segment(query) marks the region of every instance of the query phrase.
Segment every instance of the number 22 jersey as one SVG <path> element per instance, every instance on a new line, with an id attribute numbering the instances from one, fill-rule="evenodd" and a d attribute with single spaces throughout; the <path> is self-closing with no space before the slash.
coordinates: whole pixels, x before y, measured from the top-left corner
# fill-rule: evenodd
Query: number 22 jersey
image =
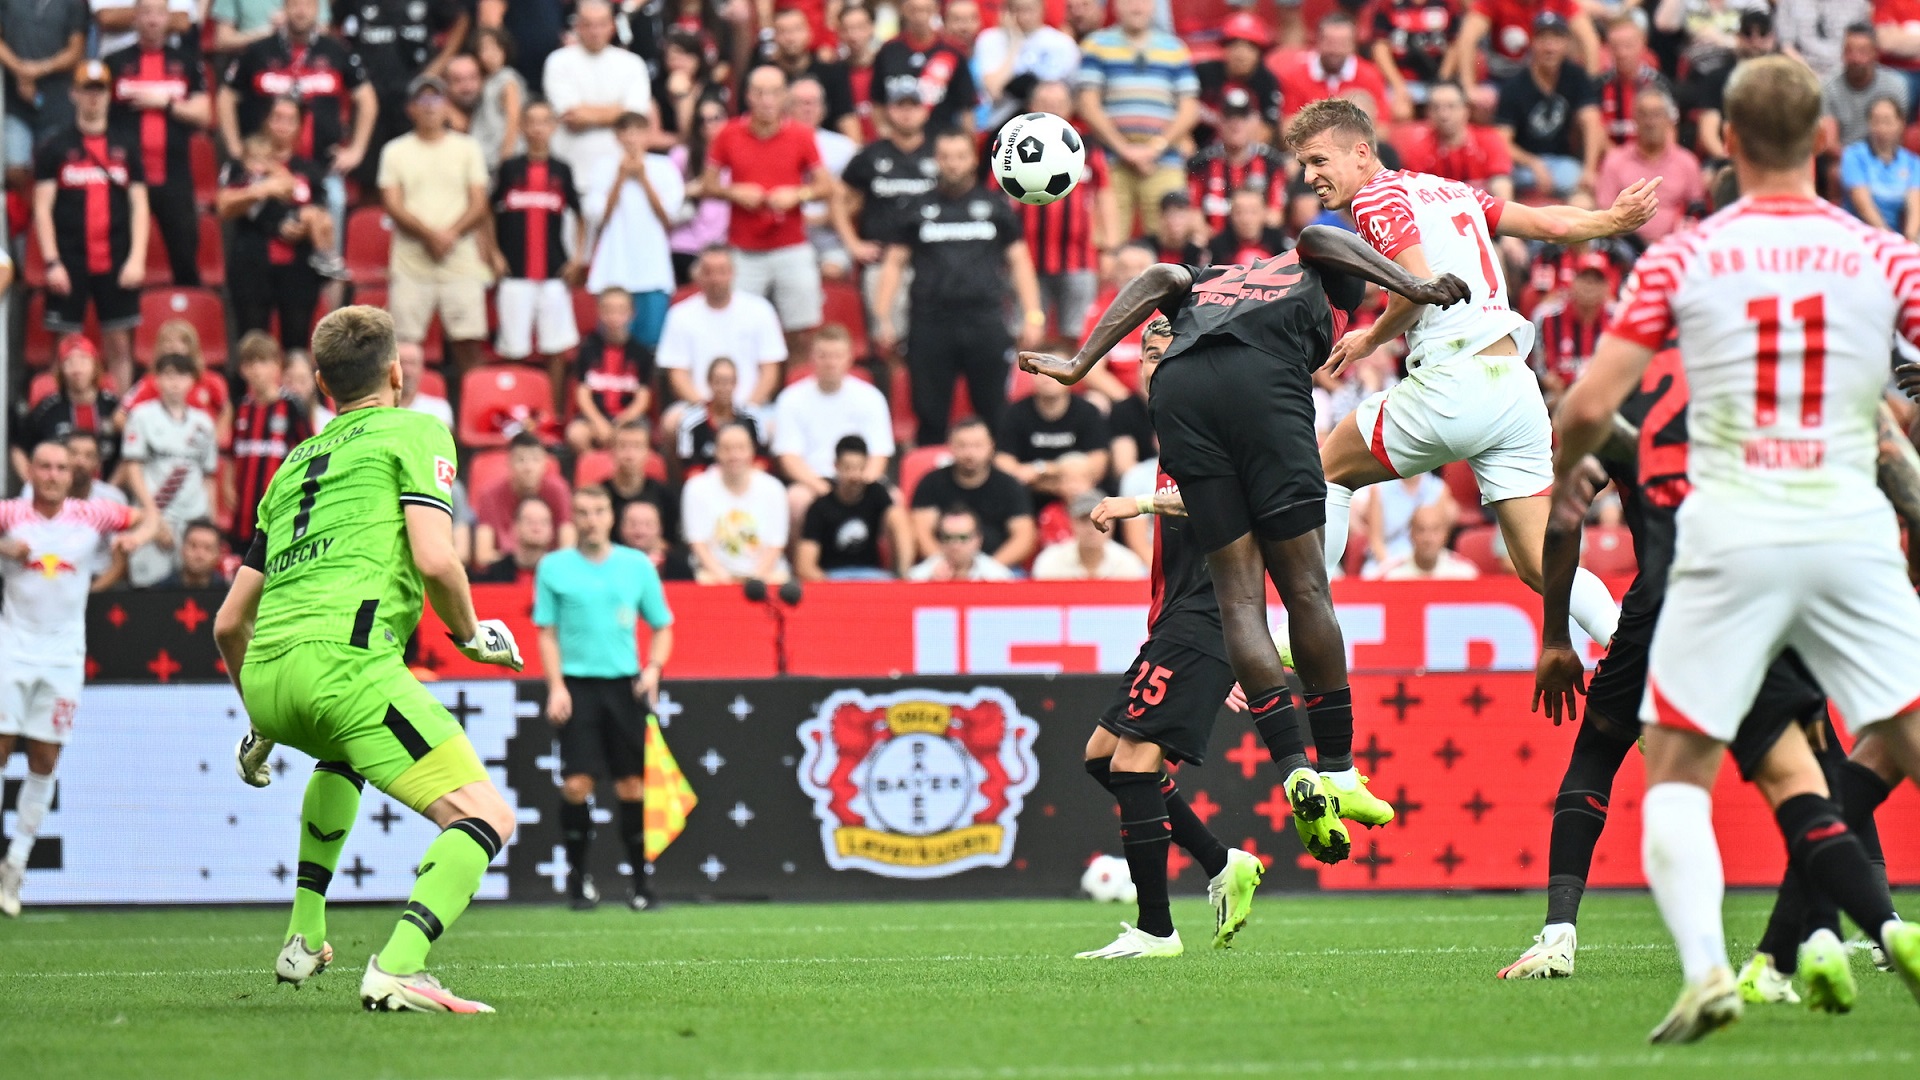
<path id="1" fill-rule="evenodd" d="M 1165 302 L 1161 309 L 1171 322 L 1174 336 L 1162 363 L 1176 362 L 1180 355 L 1223 338 L 1285 361 L 1298 363 L 1311 373 L 1322 365 L 1365 295 L 1365 283 L 1340 273 L 1325 273 L 1301 262 L 1296 250 L 1246 265 L 1218 264 L 1202 269 L 1188 266 L 1194 282 L 1188 293 Z"/>

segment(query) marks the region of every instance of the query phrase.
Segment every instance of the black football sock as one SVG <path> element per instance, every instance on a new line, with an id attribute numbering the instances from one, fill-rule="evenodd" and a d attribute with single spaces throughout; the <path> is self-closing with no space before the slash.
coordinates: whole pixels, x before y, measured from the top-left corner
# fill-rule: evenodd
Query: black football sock
<path id="1" fill-rule="evenodd" d="M 1290 689 L 1284 684 L 1256 695 L 1249 695 L 1249 711 L 1253 718 L 1255 728 L 1284 779 L 1296 769 L 1310 767 L 1305 752 L 1305 742 L 1300 732 Z"/>
<path id="2" fill-rule="evenodd" d="M 1866 851 L 1829 798 L 1804 793 L 1786 800 L 1776 809 L 1776 818 L 1789 845 L 1790 861 L 1797 864 L 1808 885 L 1827 897 L 1877 943 L 1883 925 L 1895 916 L 1890 897 L 1867 859 Z"/>
<path id="3" fill-rule="evenodd" d="M 569 867 L 569 892 L 577 891 L 587 872 L 588 856 L 594 832 L 590 802 L 575 804 L 562 799 L 559 817 L 563 844 Z"/>
<path id="4" fill-rule="evenodd" d="M 1084 762 L 1084 766 L 1089 776 L 1104 789 L 1111 791 L 1110 779 L 1111 755 L 1104 757 L 1088 759 Z"/>
<path id="5" fill-rule="evenodd" d="M 1320 694 L 1306 694 L 1307 715 L 1315 749 L 1318 770 L 1324 772 L 1340 772 L 1353 767 L 1352 745 L 1354 736 L 1351 687 L 1343 686 Z"/>
<path id="6" fill-rule="evenodd" d="M 1176 782 L 1168 771 L 1163 769 L 1159 777 L 1160 790 L 1170 824 L 1171 840 L 1195 859 L 1211 878 L 1225 869 L 1228 860 L 1227 849 L 1200 819 L 1180 793 Z"/>
<path id="7" fill-rule="evenodd" d="M 622 800 L 619 804 L 619 824 L 631 871 L 633 886 L 638 895 L 651 896 L 646 869 L 647 861 L 645 841 L 645 801 L 630 801 Z"/>
<path id="8" fill-rule="evenodd" d="M 1829 773 L 1829 781 L 1845 820 L 1861 843 L 1883 886 L 1888 884 L 1885 860 L 1875 818 L 1878 807 L 1890 796 L 1892 789 L 1880 775 L 1865 765 L 1849 760 Z"/>
<path id="9" fill-rule="evenodd" d="M 1581 724 L 1555 801 L 1550 838 L 1547 924 L 1575 923 L 1598 840 L 1607 822 L 1612 782 L 1635 740 L 1608 731 L 1590 717 Z"/>
<path id="10" fill-rule="evenodd" d="M 1809 892 L 1798 868 L 1790 864 L 1786 870 L 1764 933 L 1755 949 L 1773 959 L 1775 969 L 1784 975 L 1793 975 L 1797 970 L 1797 952 L 1799 944 L 1808 936 Z"/>
<path id="11" fill-rule="evenodd" d="M 1114 772 L 1110 774 L 1110 787 L 1120 808 L 1120 829 L 1124 851 L 1138 899 L 1137 927 L 1145 933 L 1164 938 L 1173 934 L 1167 883 L 1167 859 L 1171 838 L 1169 819 L 1155 773 Z"/>

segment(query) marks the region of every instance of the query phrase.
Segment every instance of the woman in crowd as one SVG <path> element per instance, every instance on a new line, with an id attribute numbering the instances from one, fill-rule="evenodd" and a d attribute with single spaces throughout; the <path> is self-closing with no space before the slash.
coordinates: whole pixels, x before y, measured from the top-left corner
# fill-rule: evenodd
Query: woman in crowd
<path id="1" fill-rule="evenodd" d="M 515 49 L 511 35 L 502 28 L 486 28 L 476 32 L 474 50 L 484 78 L 480 104 L 472 119 L 469 133 L 479 142 L 489 170 L 496 170 L 500 162 L 524 153 L 524 141 L 520 132 L 520 117 L 528 96 L 525 80 L 512 65 Z"/>
<path id="2" fill-rule="evenodd" d="M 1841 176 L 1846 203 L 1858 217 L 1873 227 L 1901 233 L 1910 241 L 1920 237 L 1920 157 L 1900 144 L 1906 124 L 1902 106 L 1891 97 L 1881 97 L 1868 106 L 1868 137 L 1843 149 Z"/>
<path id="3" fill-rule="evenodd" d="M 715 97 L 700 101 L 695 115 L 696 123 L 683 141 L 672 148 L 668 156 L 686 180 L 685 198 L 668 239 L 676 283 L 684 285 L 691 280 L 691 270 L 701 252 L 711 246 L 725 243 L 730 221 L 730 204 L 716 192 L 706 192 L 699 182 L 705 170 L 708 145 L 728 120 L 726 106 Z M 730 182 L 730 173 L 723 171 L 721 181 L 723 185 Z"/>
<path id="4" fill-rule="evenodd" d="M 213 420 L 220 445 L 227 446 L 231 438 L 233 410 L 224 373 L 208 370 L 199 333 L 191 320 L 175 318 L 162 323 L 155 335 L 153 348 L 145 356 L 150 359 L 171 354 L 186 355 L 192 362 L 196 380 L 186 397 L 187 405 L 205 413 Z M 159 398 L 158 386 L 150 370 L 140 378 L 130 392 L 122 400 L 115 418 L 115 429 L 123 429 L 129 412 L 138 405 Z"/>

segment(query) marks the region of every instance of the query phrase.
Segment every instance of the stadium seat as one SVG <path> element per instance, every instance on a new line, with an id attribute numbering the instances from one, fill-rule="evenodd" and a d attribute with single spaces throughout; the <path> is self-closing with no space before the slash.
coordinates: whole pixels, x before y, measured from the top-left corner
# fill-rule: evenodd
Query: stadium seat
<path id="1" fill-rule="evenodd" d="M 1465 460 L 1444 465 L 1440 470 L 1440 475 L 1459 506 L 1461 525 L 1468 526 L 1483 523 L 1487 520 L 1477 480 L 1470 465 Z"/>
<path id="2" fill-rule="evenodd" d="M 863 358 L 868 355 L 869 345 L 863 298 L 856 283 L 845 281 L 828 281 L 823 284 L 824 299 L 823 320 L 825 324 L 836 324 L 845 328 L 851 337 L 855 358 Z"/>
<path id="3" fill-rule="evenodd" d="M 901 459 L 899 473 L 899 488 L 909 502 L 918 483 L 927 473 L 951 464 L 953 458 L 944 445 L 917 448 L 910 451 Z"/>
<path id="4" fill-rule="evenodd" d="M 198 264 L 203 285 L 210 288 L 221 288 L 225 283 L 224 247 L 225 243 L 223 224 L 216 215 L 206 214 L 199 219 L 200 234 L 198 256 Z"/>
<path id="5" fill-rule="evenodd" d="M 41 401 L 55 393 L 58 388 L 56 373 L 51 370 L 35 372 L 30 381 L 29 386 L 27 408 L 31 409 Z"/>
<path id="6" fill-rule="evenodd" d="M 437 370 L 429 368 L 423 370 L 418 391 L 419 393 L 443 398 L 447 396 L 447 384 L 444 374 Z"/>
<path id="7" fill-rule="evenodd" d="M 24 316 L 23 358 L 28 367 L 36 369 L 50 367 L 55 357 L 56 335 L 45 326 L 47 295 L 44 290 L 34 290 L 29 293 Z"/>
<path id="8" fill-rule="evenodd" d="M 612 452 L 608 450 L 592 450 L 580 456 L 575 465 L 575 486 L 579 487 L 607 482 L 614 473 L 615 467 Z M 668 479 L 665 460 L 660 454 L 649 454 L 645 471 L 647 477 L 665 485 Z"/>
<path id="9" fill-rule="evenodd" d="M 1586 529 L 1580 563 L 1593 573 L 1603 578 L 1629 578 L 1637 571 L 1637 563 L 1629 530 L 1624 526 L 1591 526 Z"/>
<path id="10" fill-rule="evenodd" d="M 146 273 L 144 281 L 144 287 L 154 287 L 171 285 L 173 281 L 169 254 L 157 222 L 151 219 L 147 248 Z"/>
<path id="11" fill-rule="evenodd" d="M 583 336 L 598 324 L 597 297 L 583 288 L 573 288 L 571 292 L 572 306 L 579 331 Z"/>
<path id="12" fill-rule="evenodd" d="M 478 366 L 463 377 L 457 433 L 461 445 L 472 448 L 504 447 L 509 437 L 501 431 L 501 416 L 522 413 L 529 417 L 551 415 L 551 387 L 547 374 L 539 369 L 515 364 Z"/>
<path id="13" fill-rule="evenodd" d="M 214 204 L 219 185 L 218 166 L 211 138 L 203 134 L 197 134 L 189 139 L 189 159 L 197 204 L 204 208 L 211 208 Z"/>
<path id="14" fill-rule="evenodd" d="M 1495 552 L 1495 545 L 1499 538 L 1499 528 L 1493 525 L 1476 525 L 1462 529 L 1456 539 L 1454 546 L 1456 553 L 1476 565 L 1483 574 L 1502 575 L 1510 573 Z"/>
<path id="15" fill-rule="evenodd" d="M 38 230 L 30 225 L 26 230 L 26 242 L 23 262 L 20 268 L 20 282 L 29 288 L 35 290 L 43 289 L 45 285 L 45 258 L 39 247 L 38 238 Z"/>
<path id="16" fill-rule="evenodd" d="M 135 356 L 146 362 L 152 362 L 154 343 L 162 323 L 183 317 L 193 324 L 200 336 L 203 358 L 209 368 L 224 367 L 228 354 L 226 308 L 219 292 L 209 288 L 169 287 L 145 289 L 141 295 L 141 324 L 135 331 Z"/>
<path id="17" fill-rule="evenodd" d="M 392 224 L 383 211 L 376 207 L 362 207 L 351 212 L 348 218 L 344 247 L 344 258 L 355 282 L 383 282 L 387 281 L 392 229 Z"/>
<path id="18" fill-rule="evenodd" d="M 469 501 L 477 498 L 479 493 L 497 483 L 509 473 L 508 450 L 501 448 L 477 451 L 467 456 L 468 465 L 467 490 Z M 548 471 L 555 476 L 560 475 L 558 458 L 550 455 Z"/>

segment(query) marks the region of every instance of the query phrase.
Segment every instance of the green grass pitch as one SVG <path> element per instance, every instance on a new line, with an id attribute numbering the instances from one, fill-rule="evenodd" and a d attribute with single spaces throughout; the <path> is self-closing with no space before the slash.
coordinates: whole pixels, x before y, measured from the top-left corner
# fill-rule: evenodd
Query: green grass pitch
<path id="1" fill-rule="evenodd" d="M 1859 1076 L 1920 1075 L 1920 1012 L 1898 981 L 1855 954 L 1863 1001 L 1851 1016 L 1829 1017 L 1788 1006 L 1750 1007 L 1744 1022 L 1693 1047 L 1650 1050 L 1642 1040 L 1678 991 L 1678 965 L 1650 899 L 1633 893 L 1589 898 L 1576 979 L 1505 985 L 1491 976 L 1529 940 L 1543 907 L 1538 896 L 1264 896 L 1235 950 L 1210 951 L 1211 912 L 1197 899 L 1175 903 L 1189 952 L 1175 961 L 1075 962 L 1072 952 L 1106 944 L 1129 909 L 1082 901 L 677 907 L 641 916 L 612 905 L 586 916 L 551 907 L 478 906 L 434 950 L 435 967 L 456 991 L 493 1003 L 497 1016 L 365 1015 L 356 1003 L 360 969 L 390 928 L 396 907 L 340 907 L 330 915 L 337 965 L 301 991 L 274 985 L 270 967 L 285 919 L 282 910 L 37 911 L 0 927 L 0 1075 L 11 1077 L 405 1077 L 435 1080 L 632 1076 L 847 1080 L 1072 1080 L 1084 1077 L 1383 1075 L 1653 1076 L 1804 1075 L 1809 1065 Z M 1761 930 L 1770 896 L 1738 894 L 1726 906 L 1736 963 Z"/>

